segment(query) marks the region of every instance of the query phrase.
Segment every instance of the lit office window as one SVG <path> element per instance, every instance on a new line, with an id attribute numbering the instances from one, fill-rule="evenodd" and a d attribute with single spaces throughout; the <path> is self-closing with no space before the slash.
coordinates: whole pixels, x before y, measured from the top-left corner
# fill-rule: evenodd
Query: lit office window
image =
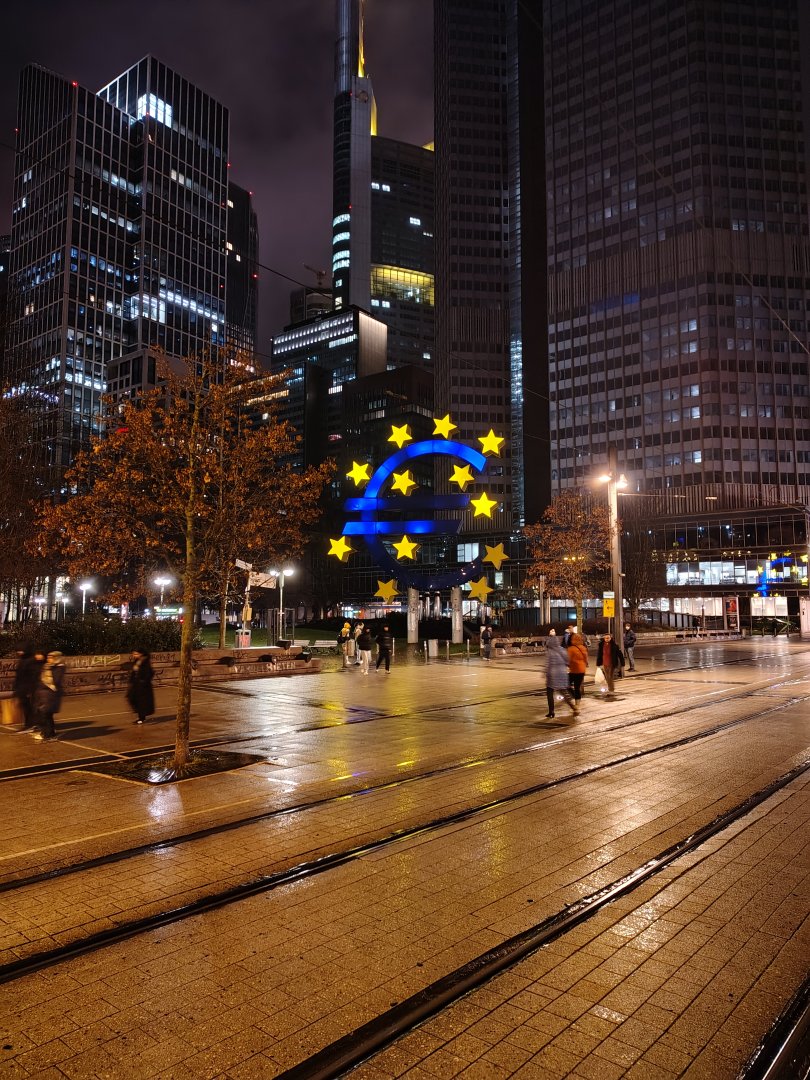
<path id="1" fill-rule="evenodd" d="M 170 128 L 172 125 L 172 106 L 157 97 L 153 94 L 139 96 L 137 103 L 137 117 L 140 119 L 146 116 L 152 117 Z"/>

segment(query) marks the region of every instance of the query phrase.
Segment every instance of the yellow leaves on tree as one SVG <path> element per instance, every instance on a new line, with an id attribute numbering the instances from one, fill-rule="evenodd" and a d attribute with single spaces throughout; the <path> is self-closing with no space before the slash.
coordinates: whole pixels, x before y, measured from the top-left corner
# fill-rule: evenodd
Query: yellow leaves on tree
<path id="1" fill-rule="evenodd" d="M 159 386 L 126 403 L 108 420 L 105 437 L 94 441 L 89 452 L 80 454 L 66 479 L 75 493 L 67 502 L 42 512 L 45 542 L 59 551 L 72 577 L 91 573 L 121 580 L 126 574 L 139 583 L 144 576 L 135 569 L 162 563 L 180 580 L 184 617 L 178 704 L 178 741 L 175 764 L 180 768 L 187 761 L 193 620 L 200 591 L 214 592 L 226 582 L 237 557 L 265 560 L 300 554 L 308 528 L 319 516 L 318 500 L 333 471 L 329 465 L 297 472 L 285 461 L 295 446 L 289 429 L 272 418 L 263 420 L 267 398 L 280 383 L 277 377 L 241 382 L 235 374 L 221 376 L 207 363 L 190 360 L 181 374 L 163 369 Z"/>
<path id="2" fill-rule="evenodd" d="M 529 543 L 530 564 L 526 579 L 528 585 L 544 589 L 550 596 L 573 601 L 577 608 L 579 625 L 583 598 L 595 595 L 600 582 L 600 575 L 610 567 L 610 539 L 608 507 L 596 501 L 588 491 L 569 489 L 558 494 L 544 513 L 541 522 L 524 528 L 524 533 Z"/>

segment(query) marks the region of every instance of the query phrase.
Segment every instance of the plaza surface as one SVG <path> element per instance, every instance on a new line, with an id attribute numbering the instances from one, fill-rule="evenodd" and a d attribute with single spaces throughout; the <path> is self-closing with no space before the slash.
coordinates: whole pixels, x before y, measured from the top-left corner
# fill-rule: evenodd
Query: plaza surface
<path id="1" fill-rule="evenodd" d="M 810 951 L 810 797 L 810 644 L 770 640 L 638 648 L 637 671 L 617 684 L 616 701 L 605 701 L 588 680 L 581 715 L 574 721 L 562 702 L 547 720 L 542 658 L 394 663 L 390 675 L 347 670 L 194 689 L 192 739 L 255 757 L 246 768 L 168 785 L 144 785 L 93 770 L 107 763 L 172 745 L 174 689 L 159 687 L 156 718 L 137 728 L 118 693 L 67 697 L 53 744 L 0 729 L 0 1077 L 262 1077 L 319 1075 L 316 1053 L 353 1044 L 443 986 L 582 905 L 593 908 L 466 992 L 450 993 L 426 1019 L 366 1058 L 352 1075 L 372 1080 L 398 1076 L 597 1080 L 735 1077 L 808 974 Z"/>

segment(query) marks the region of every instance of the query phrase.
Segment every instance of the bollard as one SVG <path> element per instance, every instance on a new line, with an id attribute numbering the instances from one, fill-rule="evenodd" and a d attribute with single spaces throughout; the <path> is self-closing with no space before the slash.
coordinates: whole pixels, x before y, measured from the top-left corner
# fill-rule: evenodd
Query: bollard
<path id="1" fill-rule="evenodd" d="M 446 643 L 446 658 L 448 662 L 450 658 L 450 644 L 449 639 Z"/>
<path id="2" fill-rule="evenodd" d="M 425 662 L 428 662 L 428 644 L 426 639 L 424 642 L 424 649 L 425 657 L 424 655 Z"/>
<path id="3" fill-rule="evenodd" d="M 469 661 L 470 659 L 470 642 L 468 637 L 466 640 L 466 660 Z"/>

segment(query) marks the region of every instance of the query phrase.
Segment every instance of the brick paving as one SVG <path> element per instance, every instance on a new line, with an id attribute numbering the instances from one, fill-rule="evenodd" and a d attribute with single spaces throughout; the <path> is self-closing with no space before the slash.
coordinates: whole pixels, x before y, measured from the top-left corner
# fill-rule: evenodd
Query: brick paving
<path id="1" fill-rule="evenodd" d="M 271 761 L 238 772 L 155 789 L 72 771 L 1 785 L 0 872 L 3 877 L 256 812 L 280 808 L 490 753 L 532 745 L 534 750 L 265 821 L 154 855 L 0 894 L 1 961 L 195 896 L 638 750 L 693 733 L 712 723 L 763 712 L 761 717 L 661 756 L 651 755 L 507 804 L 437 832 L 413 837 L 328 872 L 78 958 L 5 985 L 0 995 L 0 1076 L 272 1077 L 475 956 L 628 871 L 796 764 L 808 750 L 810 648 L 757 645 L 713 649 L 711 655 L 751 657 L 751 664 L 627 680 L 614 706 L 591 698 L 577 725 L 539 724 L 545 698 L 514 694 L 538 685 L 538 666 L 464 664 L 400 670 L 376 682 L 338 673 L 285 682 L 281 699 L 252 683 L 249 698 L 194 699 L 201 731 L 258 735 Z M 806 970 L 808 919 L 807 786 L 802 777 L 738 825 L 395 1044 L 356 1073 L 363 1076 L 578 1077 L 732 1076 Z M 98 746 L 111 753 L 134 741 L 105 700 L 108 708 Z M 686 696 L 712 705 L 611 732 L 617 722 L 682 706 Z M 9 767 L 6 745 L 26 763 L 28 739 L 0 733 L 4 769 Z M 383 717 L 358 724 L 341 723 L 358 704 Z M 77 751 L 64 742 L 46 749 L 68 759 Z M 338 726 L 304 731 L 326 713 Z"/>

